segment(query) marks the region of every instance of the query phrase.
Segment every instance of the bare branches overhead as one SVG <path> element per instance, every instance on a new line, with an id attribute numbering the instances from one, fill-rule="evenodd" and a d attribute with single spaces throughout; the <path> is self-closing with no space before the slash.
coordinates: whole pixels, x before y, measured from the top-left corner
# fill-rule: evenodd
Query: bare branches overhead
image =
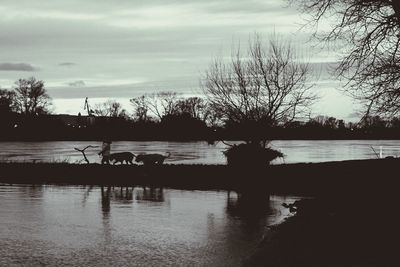
<path id="1" fill-rule="evenodd" d="M 248 51 L 244 54 L 239 50 L 232 55 L 230 62 L 225 62 L 220 59 L 214 60 L 210 67 L 205 73 L 203 89 L 209 101 L 217 113 L 220 113 L 223 119 L 238 123 L 242 122 L 251 121 L 272 125 L 287 123 L 307 113 L 316 96 L 311 90 L 313 85 L 309 83 L 310 71 L 308 64 L 303 62 L 289 42 L 285 43 L 278 40 L 275 36 L 269 41 L 268 45 L 264 46 L 260 37 L 256 34 L 250 42 Z"/>
<path id="2" fill-rule="evenodd" d="M 400 79 L 400 54 L 399 50 L 400 38 L 400 2 L 396 0 L 302 0 L 293 2 L 301 7 L 302 11 L 312 14 L 312 21 L 318 23 L 326 17 L 335 22 L 327 34 L 316 34 L 326 41 L 344 41 L 349 45 L 349 49 L 345 53 L 337 69 L 337 73 L 348 80 L 346 91 L 356 99 L 362 102 L 365 106 L 365 115 L 378 114 L 389 117 L 399 115 Z"/>

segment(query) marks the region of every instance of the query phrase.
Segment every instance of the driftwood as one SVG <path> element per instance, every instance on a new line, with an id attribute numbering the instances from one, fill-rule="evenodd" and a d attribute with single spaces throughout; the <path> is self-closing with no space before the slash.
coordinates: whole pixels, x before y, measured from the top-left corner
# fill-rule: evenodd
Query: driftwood
<path id="1" fill-rule="evenodd" d="M 373 151 L 375 155 L 377 158 L 378 160 L 380 157 L 380 156 L 371 145 L 370 147 Z"/>
<path id="2" fill-rule="evenodd" d="M 85 151 L 86 149 L 91 148 L 96 148 L 99 146 L 94 146 L 90 145 L 88 146 L 83 149 L 73 148 L 76 150 L 82 153 L 85 161 L 86 161 L 87 165 L 88 164 L 90 163 L 86 156 Z"/>

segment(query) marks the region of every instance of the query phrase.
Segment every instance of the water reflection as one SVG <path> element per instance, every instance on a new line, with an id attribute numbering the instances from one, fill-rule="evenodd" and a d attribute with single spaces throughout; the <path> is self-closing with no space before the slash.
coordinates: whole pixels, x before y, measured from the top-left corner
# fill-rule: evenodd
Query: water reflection
<path id="1" fill-rule="evenodd" d="M 237 193 L 235 192 L 228 192 L 227 197 L 226 211 L 228 215 L 240 220 L 242 229 L 245 233 L 253 235 L 264 231 L 266 226 L 267 222 L 266 218 L 272 214 L 272 210 L 270 198 L 269 194 L 257 192 L 258 193 L 246 192 Z"/>
<path id="2" fill-rule="evenodd" d="M 241 261 L 252 253 L 263 237 L 268 226 L 278 222 L 287 214 L 282 207 L 282 201 L 290 202 L 290 198 L 284 201 L 282 197 L 244 193 L 175 190 L 162 188 L 137 187 L 87 186 L 0 186 L 0 214 L 0 231 L 2 235 L 0 242 L 0 256 L 5 266 L 13 265 L 56 265 L 61 262 L 77 266 L 122 265 L 134 262 L 138 266 L 240 266 Z M 19 263 L 9 256 L 19 254 Z M 34 259 L 29 255 L 41 255 Z"/>
<path id="3" fill-rule="evenodd" d="M 134 187 L 131 187 L 127 186 L 125 187 L 112 187 L 113 191 L 112 192 L 112 198 L 116 203 L 125 204 L 129 205 L 129 204 L 133 203 L 133 199 Z"/>
<path id="4" fill-rule="evenodd" d="M 144 186 L 142 191 L 138 191 L 136 195 L 136 200 L 141 201 L 161 202 L 165 202 L 163 189 L 162 187 L 156 188 L 158 187 L 148 187 L 150 188 L 145 187 Z"/>
<path id="5" fill-rule="evenodd" d="M 103 218 L 108 218 L 109 216 L 110 211 L 111 207 L 111 197 L 110 199 L 111 193 L 111 186 L 107 186 L 105 190 L 104 186 L 101 186 L 101 208 L 103 216 Z"/>
<path id="6" fill-rule="evenodd" d="M 93 185 L 89 185 L 91 186 L 88 186 L 87 190 L 86 187 L 85 185 L 84 187 L 86 190 L 84 193 L 82 201 L 82 205 L 85 206 L 92 190 L 93 190 L 94 186 Z"/>

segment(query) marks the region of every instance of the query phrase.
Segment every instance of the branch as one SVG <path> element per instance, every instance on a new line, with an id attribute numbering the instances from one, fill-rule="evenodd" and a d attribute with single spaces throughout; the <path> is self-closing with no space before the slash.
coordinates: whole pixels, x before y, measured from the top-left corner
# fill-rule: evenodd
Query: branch
<path id="1" fill-rule="evenodd" d="M 94 146 L 91 145 L 87 146 L 83 149 L 73 148 L 76 150 L 82 153 L 85 161 L 86 161 L 87 165 L 88 164 L 90 163 L 86 156 L 85 151 L 86 149 L 91 148 L 96 148 L 99 146 Z"/>

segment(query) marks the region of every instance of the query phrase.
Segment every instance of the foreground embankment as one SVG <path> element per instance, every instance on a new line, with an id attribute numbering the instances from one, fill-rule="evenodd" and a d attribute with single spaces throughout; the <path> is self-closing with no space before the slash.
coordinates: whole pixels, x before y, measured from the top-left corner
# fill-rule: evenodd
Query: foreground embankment
<path id="1" fill-rule="evenodd" d="M 394 196 L 378 195 L 360 200 L 356 198 L 343 198 L 339 195 L 336 199 L 323 199 L 319 198 L 299 201 L 296 205 L 297 209 L 296 215 L 291 217 L 281 224 L 271 227 L 255 253 L 245 262 L 245 266 L 267 266 L 294 267 L 305 266 L 309 267 L 318 266 L 333 267 L 340 266 L 347 267 L 360 266 L 364 267 L 387 266 L 400 266 L 400 261 L 398 254 L 399 231 L 398 226 L 397 203 Z"/>
<path id="2" fill-rule="evenodd" d="M 374 160 L 359 160 L 318 163 L 307 163 L 276 165 L 259 168 L 246 167 L 242 166 L 230 167 L 223 165 L 166 165 L 149 167 L 136 165 L 117 165 L 113 166 L 93 164 L 39 163 L 0 163 L 0 182 L 7 183 L 57 183 L 80 184 L 115 185 L 139 185 L 158 186 L 187 189 L 250 190 L 259 190 L 274 193 L 313 195 L 320 195 L 346 193 L 351 193 L 387 192 L 396 185 L 397 177 L 396 173 L 400 165 L 400 159 L 376 159 Z"/>

